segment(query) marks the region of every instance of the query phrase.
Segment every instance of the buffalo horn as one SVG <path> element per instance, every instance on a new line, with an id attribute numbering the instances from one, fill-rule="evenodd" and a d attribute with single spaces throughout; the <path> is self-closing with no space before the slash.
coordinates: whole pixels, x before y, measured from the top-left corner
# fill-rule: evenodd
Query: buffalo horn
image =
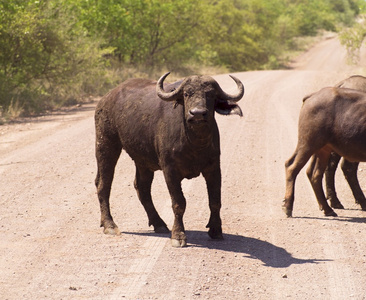
<path id="1" fill-rule="evenodd" d="M 222 90 L 220 86 L 218 86 L 218 89 L 219 95 L 222 100 L 226 100 L 234 102 L 240 101 L 239 100 L 243 97 L 244 93 L 244 86 L 241 81 L 237 78 L 231 75 L 229 75 L 236 83 L 239 90 L 236 94 L 232 95 L 228 94 Z"/>
<path id="2" fill-rule="evenodd" d="M 180 93 L 184 82 L 176 89 L 171 92 L 165 92 L 163 88 L 163 83 L 165 79 L 170 73 L 169 71 L 162 76 L 160 78 L 157 83 L 156 88 L 157 95 L 163 100 L 167 101 L 171 101 L 176 100 Z"/>

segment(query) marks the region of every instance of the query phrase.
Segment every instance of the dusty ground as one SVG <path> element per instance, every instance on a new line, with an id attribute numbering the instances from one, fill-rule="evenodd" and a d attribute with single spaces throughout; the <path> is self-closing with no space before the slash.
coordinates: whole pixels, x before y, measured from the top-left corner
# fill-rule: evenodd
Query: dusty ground
<path id="1" fill-rule="evenodd" d="M 120 157 L 111 198 L 113 216 L 123 233 L 118 237 L 105 236 L 99 226 L 99 208 L 94 185 L 95 173 L 93 112 L 95 104 L 86 105 L 68 113 L 60 113 L 17 124 L 0 126 L 0 299 L 366 299 L 366 212 L 361 211 L 354 201 L 340 170 L 337 174 L 337 191 L 346 209 L 337 211 L 339 218 L 327 218 L 319 211 L 314 195 L 303 170 L 297 180 L 294 218 L 286 219 L 281 209 L 284 192 L 284 161 L 293 153 L 297 138 L 297 119 L 303 96 L 324 86 L 332 85 L 352 74 L 365 74 L 363 61 L 358 67 L 346 65 L 345 52 L 334 38 L 321 43 L 299 58 L 292 70 L 247 72 L 235 74 L 245 83 L 246 93 L 240 104 L 244 113 L 244 118 L 217 116 L 222 140 L 223 207 L 222 215 L 225 237 L 224 241 L 210 241 L 205 228 L 209 215 L 205 185 L 202 178 L 182 182 L 187 201 L 185 220 L 189 246 L 183 249 L 171 248 L 168 236 L 155 234 L 147 225 L 147 219 L 133 188 L 134 165 L 125 153 Z M 168 193 L 161 172 L 157 172 L 153 185 L 153 198 L 162 217 L 171 228 L 173 217 Z M 236 86 L 227 75 L 216 77 L 226 91 Z M 359 175 L 362 186 L 366 187 L 366 176 L 361 163 Z"/>

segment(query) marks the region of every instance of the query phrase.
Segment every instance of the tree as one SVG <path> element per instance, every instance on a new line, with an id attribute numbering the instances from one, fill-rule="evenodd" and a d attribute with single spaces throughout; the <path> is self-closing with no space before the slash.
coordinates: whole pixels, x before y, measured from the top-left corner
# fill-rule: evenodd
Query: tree
<path id="1" fill-rule="evenodd" d="M 2 20 L 0 28 L 0 105 L 6 108 L 13 104 L 23 109 L 26 114 L 50 108 L 56 104 L 74 100 L 81 96 L 82 90 L 86 89 L 88 82 L 103 64 L 102 57 L 103 52 L 100 48 L 98 43 L 85 35 L 85 29 L 79 24 L 77 19 L 67 7 L 63 6 L 61 1 L 46 1 L 42 2 L 34 1 L 1 1 L 0 6 L 0 15 Z"/>
<path id="2" fill-rule="evenodd" d="M 28 114 L 78 100 L 88 93 L 102 93 L 118 81 L 134 75 L 130 73 L 139 70 L 139 76 L 154 77 L 164 69 L 179 72 L 183 75 L 193 72 L 200 72 L 197 66 L 223 66 L 230 71 L 240 71 L 279 67 L 283 53 L 295 46 L 294 39 L 299 36 L 314 35 L 321 29 L 336 31 L 340 26 L 349 25 L 362 10 L 363 0 L 191 0 L 0 0 L 0 105 L 5 111 L 9 106 L 21 108 Z M 349 49 L 359 47 L 365 35 L 360 24 L 343 39 Z M 118 76 L 105 76 L 106 72 L 113 74 L 117 69 Z"/>
<path id="3" fill-rule="evenodd" d="M 92 0 L 88 1 L 83 1 L 83 15 L 85 27 L 92 33 L 101 33 L 106 42 L 106 45 L 114 48 L 114 53 L 120 63 L 125 63 L 133 65 L 143 65 L 154 70 L 155 66 L 163 64 L 176 64 L 177 59 L 179 61 L 191 56 L 194 52 L 189 44 L 193 40 L 194 32 L 199 26 L 200 18 L 202 11 L 200 1 L 196 0 L 113 0 L 103 1 Z"/>

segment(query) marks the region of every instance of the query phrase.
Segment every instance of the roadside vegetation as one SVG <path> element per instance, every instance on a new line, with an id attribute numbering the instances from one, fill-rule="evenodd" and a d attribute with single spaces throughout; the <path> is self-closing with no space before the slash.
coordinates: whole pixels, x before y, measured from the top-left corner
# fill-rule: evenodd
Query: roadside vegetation
<path id="1" fill-rule="evenodd" d="M 157 78 L 163 71 L 170 70 L 178 77 L 193 73 L 216 73 L 279 68 L 285 66 L 290 51 L 299 51 L 304 45 L 300 42 L 309 37 L 316 36 L 321 30 L 337 32 L 355 25 L 363 27 L 361 23 L 354 22 L 364 10 L 365 0 L 217 0 L 73 0 L 0 0 L 0 120 L 25 115 L 32 115 L 66 105 L 78 103 L 93 95 L 100 95 L 127 78 L 134 76 Z M 357 43 L 345 36 L 343 40 L 345 45 Z"/>

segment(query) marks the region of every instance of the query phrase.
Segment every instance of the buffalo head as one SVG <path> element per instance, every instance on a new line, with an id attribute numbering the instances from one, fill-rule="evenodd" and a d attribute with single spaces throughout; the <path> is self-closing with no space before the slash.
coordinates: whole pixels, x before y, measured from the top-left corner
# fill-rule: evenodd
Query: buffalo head
<path id="1" fill-rule="evenodd" d="M 229 115 L 236 114 L 242 117 L 242 112 L 239 106 L 235 102 L 239 101 L 244 94 L 244 87 L 240 80 L 230 75 L 231 78 L 236 82 L 238 89 L 237 93 L 233 95 L 228 94 L 222 90 L 218 83 L 211 77 L 207 76 L 192 76 L 185 79 L 172 92 L 165 92 L 163 88 L 163 83 L 165 79 L 170 73 L 168 72 L 159 79 L 156 88 L 157 94 L 163 101 L 175 101 L 176 105 L 180 104 L 184 106 L 184 112 L 187 123 L 194 125 L 207 123 L 214 118 L 214 112 L 225 115 Z"/>

